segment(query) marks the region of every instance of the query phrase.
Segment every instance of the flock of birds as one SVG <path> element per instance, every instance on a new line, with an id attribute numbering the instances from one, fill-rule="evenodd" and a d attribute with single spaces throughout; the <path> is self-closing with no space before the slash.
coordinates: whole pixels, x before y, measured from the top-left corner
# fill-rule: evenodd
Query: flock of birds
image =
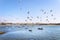
<path id="1" fill-rule="evenodd" d="M 42 15 L 44 15 L 44 16 L 40 16 L 36 16 L 37 21 L 40 22 L 42 22 L 43 18 L 42 20 L 42 17 L 46 18 L 45 19 L 46 22 L 50 22 L 49 17 L 53 17 L 52 18 L 54 22 L 56 19 L 54 16 L 53 12 L 52 14 L 53 10 L 52 9 L 48 12 L 51 13 L 50 16 L 48 14 L 45 10 L 41 9 L 40 12 L 42 12 Z M 34 17 L 30 15 L 31 13 L 32 12 L 28 10 L 26 13 L 28 15 L 25 20 L 24 18 L 25 23 L 26 22 L 32 22 L 33 24 L 34 18 Z M 21 1 L 23 0 L 19 0 L 18 3 L 21 4 Z M 22 9 L 22 7 L 20 7 L 20 12 Z M 2 21 L 6 21 L 8 20 L 4 20 Z M 46 13 L 46 17 L 44 17 L 45 16 L 45 15 Z M 16 17 L 16 19 L 17 19 L 17 18 Z M 38 20 L 39 20 L 40 21 L 38 21 Z"/>
<path id="2" fill-rule="evenodd" d="M 28 16 L 27 15 L 26 19 L 23 21 L 28 22 L 28 20 L 33 23 L 34 19 L 33 21 L 34 17 L 29 14 L 31 14 L 29 10 L 26 12 Z M 39 11 L 43 13 L 43 15 L 47 14 L 45 18 L 46 23 L 47 22 L 51 22 L 49 20 L 49 16 L 46 11 L 42 9 Z M 53 12 L 52 8 L 49 12 L 51 13 L 50 17 L 54 18 L 53 19 L 54 22 L 56 19 L 54 16 L 55 15 L 51 12 Z M 40 19 L 44 16 L 39 17 L 41 16 L 36 16 L 37 21 L 40 20 L 39 22 L 42 22 L 43 19 Z M 23 0 L 20 0 L 19 4 L 21 4 L 21 1 Z M 20 7 L 20 12 L 22 9 L 22 7 Z"/>
<path id="3" fill-rule="evenodd" d="M 29 19 L 30 22 L 35 21 L 33 19 L 35 18 L 32 16 L 30 16 L 30 11 L 28 11 L 27 14 L 28 15 L 25 20 L 26 23 Z M 57 19 L 53 16 L 55 15 L 51 12 L 53 12 L 53 10 L 50 10 L 50 13 L 52 13 L 50 16 L 51 17 L 53 18 L 53 22 L 54 21 Z M 43 16 L 39 17 L 41 16 L 36 16 L 37 20 L 37 21 L 40 20 L 39 22 L 40 22 L 44 19 L 41 19 L 42 17 Z M 46 15 L 46 20 L 45 18 L 46 22 L 49 22 L 49 16 L 50 15 Z M 46 12 L 42 9 L 41 12 L 43 12 L 43 15 L 48 13 Z"/>

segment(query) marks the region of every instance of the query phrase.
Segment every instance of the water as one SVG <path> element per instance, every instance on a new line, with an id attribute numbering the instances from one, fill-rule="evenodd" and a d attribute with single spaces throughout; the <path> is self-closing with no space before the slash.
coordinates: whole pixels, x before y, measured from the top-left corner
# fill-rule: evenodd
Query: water
<path id="1" fill-rule="evenodd" d="M 24 25 L 16 26 L 12 25 L 14 26 L 0 26 L 0 33 L 2 31 L 3 32 L 7 32 L 4 34 L 0 34 L 0 40 L 60 40 L 60 25 Z M 44 28 L 42 30 L 40 29 L 39 31 L 39 28 Z"/>

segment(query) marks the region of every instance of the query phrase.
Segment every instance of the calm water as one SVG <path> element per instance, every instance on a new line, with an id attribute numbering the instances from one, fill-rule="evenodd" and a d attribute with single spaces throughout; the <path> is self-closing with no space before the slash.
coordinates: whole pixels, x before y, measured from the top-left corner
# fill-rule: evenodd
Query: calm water
<path id="1" fill-rule="evenodd" d="M 4 34 L 0 34 L 0 40 L 60 40 L 60 25 L 39 25 L 41 26 L 37 25 L 21 25 L 19 26 L 0 26 L 0 33 L 2 31 L 3 33 L 3 31 L 7 33 Z M 39 28 L 43 28 L 43 30 L 39 30 Z"/>

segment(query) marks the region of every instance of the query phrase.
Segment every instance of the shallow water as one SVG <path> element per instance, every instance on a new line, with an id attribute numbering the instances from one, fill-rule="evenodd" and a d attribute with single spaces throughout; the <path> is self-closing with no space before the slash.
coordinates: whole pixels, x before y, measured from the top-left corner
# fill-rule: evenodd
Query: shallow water
<path id="1" fill-rule="evenodd" d="M 16 26 L 12 25 L 14 26 L 0 26 L 0 33 L 2 31 L 3 33 L 3 31 L 7 33 L 4 34 L 0 34 L 0 40 L 60 40 L 60 25 L 24 25 Z M 38 28 L 44 28 L 41 30 L 42 29 L 39 30 Z M 30 30 L 30 31 L 29 32 L 29 30 Z"/>

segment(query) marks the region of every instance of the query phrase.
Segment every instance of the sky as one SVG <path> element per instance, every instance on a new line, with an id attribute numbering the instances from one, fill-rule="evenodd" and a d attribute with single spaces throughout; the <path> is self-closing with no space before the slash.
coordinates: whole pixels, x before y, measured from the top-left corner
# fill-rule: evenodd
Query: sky
<path id="1" fill-rule="evenodd" d="M 44 22 L 42 23 L 47 23 L 51 22 L 49 23 L 60 23 L 60 0 L 0 0 L 0 22 L 26 22 L 24 21 L 29 22 L 42 22 L 40 23 Z M 53 10 L 52 11 L 52 12 L 49 11 Z M 43 13 L 46 12 L 46 14 Z M 50 15 L 54 14 L 53 15 L 53 16 Z M 29 19 L 26 18 L 29 17 Z M 32 20 L 33 21 L 30 20 L 31 18 Z M 29 15 L 28 13 L 29 11 Z M 39 15 L 39 19 L 38 17 Z M 43 11 L 42 12 L 42 10 L 43 10 Z M 32 19 L 32 17 L 33 17 L 33 18 Z M 47 19 L 48 19 L 48 20 L 47 21 Z M 55 20 L 54 21 L 54 19 L 55 19 Z M 49 21 L 49 22 L 48 22 L 48 21 Z"/>

